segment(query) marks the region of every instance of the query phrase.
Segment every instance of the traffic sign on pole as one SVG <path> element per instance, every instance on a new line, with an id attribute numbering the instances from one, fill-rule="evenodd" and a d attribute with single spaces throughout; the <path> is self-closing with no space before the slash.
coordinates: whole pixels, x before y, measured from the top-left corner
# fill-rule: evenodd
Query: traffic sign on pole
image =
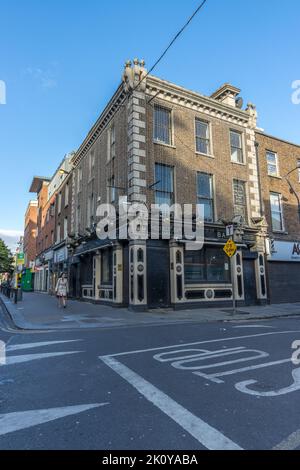
<path id="1" fill-rule="evenodd" d="M 230 240 L 228 240 L 223 250 L 229 258 L 231 258 L 235 255 L 237 250 L 237 246 L 231 238 Z"/>

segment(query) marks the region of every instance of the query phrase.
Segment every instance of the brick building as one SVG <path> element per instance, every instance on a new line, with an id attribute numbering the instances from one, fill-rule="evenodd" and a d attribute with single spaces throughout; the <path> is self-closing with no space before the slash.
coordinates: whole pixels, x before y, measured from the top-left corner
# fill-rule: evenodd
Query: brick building
<path id="1" fill-rule="evenodd" d="M 69 266 L 68 261 L 69 254 L 68 250 L 69 244 L 69 235 L 71 232 L 71 212 L 72 190 L 72 178 L 71 174 L 72 166 L 70 162 L 73 154 L 68 154 L 60 164 L 56 173 L 56 177 L 53 180 L 53 187 L 49 189 L 56 193 L 55 216 L 55 227 L 53 251 L 52 276 L 52 284 L 54 288 L 61 272 L 65 272 L 68 273 Z"/>
<path id="2" fill-rule="evenodd" d="M 209 98 L 152 76 L 146 76 L 145 63 L 135 60 L 133 66 L 130 62 L 126 64 L 122 83 L 72 159 L 74 165 L 71 232 L 74 236 L 70 270 L 73 289 L 78 297 L 138 308 L 168 306 L 177 307 L 199 305 L 230 305 L 233 291 L 232 275 L 235 279 L 235 293 L 239 304 L 266 302 L 267 294 L 265 275 L 265 243 L 266 229 L 262 215 L 262 203 L 260 196 L 255 138 L 257 113 L 254 105 L 249 103 L 245 111 L 241 109 L 240 90 L 227 83 Z M 154 203 L 203 204 L 205 208 L 205 242 L 203 250 L 187 251 L 187 239 L 155 240 L 99 240 L 95 234 L 96 207 L 103 202 L 118 203 L 121 197 L 124 203 Z M 224 223 L 235 221 L 238 251 L 235 257 L 231 276 L 229 262 L 223 251 L 226 239 Z"/>
<path id="3" fill-rule="evenodd" d="M 49 269 L 47 257 L 45 254 L 51 247 L 53 243 L 54 219 L 50 209 L 52 201 L 50 203 L 48 196 L 48 189 L 50 178 L 35 176 L 31 184 L 29 192 L 37 194 L 37 220 L 36 243 L 35 275 L 34 285 L 34 289 L 38 291 L 48 291 L 49 285 Z"/>
<path id="4" fill-rule="evenodd" d="M 66 180 L 70 177 L 69 173 L 71 169 L 70 162 L 71 155 L 67 155 L 63 160 L 52 177 L 53 178 L 34 177 L 29 191 L 37 194 L 37 225 L 36 248 L 35 271 L 35 281 L 34 286 L 35 290 L 53 293 L 57 276 L 57 271 L 61 268 L 60 263 L 67 263 L 68 253 L 65 242 L 64 234 L 67 238 L 68 227 L 61 220 L 61 213 L 65 214 L 68 205 L 65 202 L 65 187 L 64 190 L 64 201 L 62 201 L 62 188 Z"/>
<path id="5" fill-rule="evenodd" d="M 23 243 L 24 255 L 24 268 L 30 268 L 34 267 L 36 256 L 36 243 L 37 227 L 37 223 L 38 201 L 30 201 L 27 208 L 25 215 L 25 220 L 24 239 Z"/>
<path id="6" fill-rule="evenodd" d="M 268 225 L 268 274 L 269 298 L 272 303 L 285 302 L 300 302 L 300 292 L 299 288 L 300 278 L 300 198 L 300 146 L 285 141 L 261 132 L 256 132 L 256 139 L 258 147 L 260 180 L 261 180 L 261 191 L 263 202 L 263 209 Z"/>
<path id="7" fill-rule="evenodd" d="M 138 309 L 163 307 L 230 306 L 234 293 L 239 305 L 260 304 L 300 299 L 298 293 L 300 250 L 299 221 L 300 147 L 270 136 L 257 127 L 257 108 L 249 102 L 244 108 L 239 89 L 227 83 L 208 97 L 147 74 L 144 61 L 126 62 L 122 82 L 76 152 L 66 156 L 52 178 L 34 178 L 31 189 L 38 194 L 37 270 L 41 273 L 36 277 L 36 289 L 52 291 L 60 271 L 68 272 L 71 295 L 76 298 Z M 187 235 L 173 233 L 173 216 L 162 208 L 157 216 L 160 224 L 170 223 L 171 237 L 163 239 L 161 226 L 157 238 L 151 235 L 132 240 L 122 232 L 129 227 L 122 222 L 121 211 L 129 209 L 133 204 L 143 204 L 150 210 L 151 204 L 202 205 L 204 212 L 204 247 L 192 250 Z M 99 206 L 108 202 L 117 208 L 117 226 L 116 238 L 99 239 Z M 225 225 L 233 225 L 237 252 L 231 264 L 223 251 L 227 239 Z M 139 229 L 153 228 L 146 218 Z M 106 230 L 112 231 L 112 224 L 108 219 Z M 195 219 L 190 226 L 196 228 Z"/>

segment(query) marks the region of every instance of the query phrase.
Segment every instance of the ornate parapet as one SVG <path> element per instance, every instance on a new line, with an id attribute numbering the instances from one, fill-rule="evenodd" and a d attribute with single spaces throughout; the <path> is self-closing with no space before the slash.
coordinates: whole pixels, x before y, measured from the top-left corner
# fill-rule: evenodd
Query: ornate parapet
<path id="1" fill-rule="evenodd" d="M 255 105 L 249 102 L 247 105 L 246 112 L 248 112 L 249 116 L 249 127 L 252 129 L 256 129 L 257 127 L 257 123 L 258 115 L 257 110 Z"/>
<path id="2" fill-rule="evenodd" d="M 123 80 L 125 91 L 127 92 L 135 90 L 145 92 L 146 90 L 146 79 L 147 71 L 145 68 L 145 60 L 140 60 L 136 58 L 132 63 L 129 59 L 125 64 L 125 69 L 123 75 Z"/>

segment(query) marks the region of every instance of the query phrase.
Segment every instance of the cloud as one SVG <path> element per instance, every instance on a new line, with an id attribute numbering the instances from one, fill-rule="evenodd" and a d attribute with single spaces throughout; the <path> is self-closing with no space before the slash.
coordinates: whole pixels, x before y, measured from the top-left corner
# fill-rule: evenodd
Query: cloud
<path id="1" fill-rule="evenodd" d="M 18 241 L 23 234 L 23 232 L 22 231 L 14 230 L 10 230 L 0 229 L 0 237 L 6 244 L 11 251 L 14 252 L 16 251 Z"/>
<path id="2" fill-rule="evenodd" d="M 53 71 L 49 70 L 44 70 L 40 68 L 27 67 L 24 71 L 24 75 L 30 76 L 44 89 L 52 89 L 56 87 L 57 87 L 58 83 L 57 81 L 54 77 L 54 75 Z"/>

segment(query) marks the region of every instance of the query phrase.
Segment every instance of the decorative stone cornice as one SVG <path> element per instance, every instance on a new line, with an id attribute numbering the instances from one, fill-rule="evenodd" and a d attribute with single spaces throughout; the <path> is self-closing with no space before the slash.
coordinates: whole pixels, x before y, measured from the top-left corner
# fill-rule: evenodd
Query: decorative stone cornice
<path id="1" fill-rule="evenodd" d="M 146 93 L 152 97 L 156 97 L 174 104 L 180 105 L 201 113 L 207 114 L 220 119 L 245 127 L 249 127 L 249 120 L 250 116 L 249 112 L 223 104 L 214 99 L 189 90 L 169 82 L 150 75 L 147 78 L 147 88 Z"/>
<path id="2" fill-rule="evenodd" d="M 92 128 L 75 154 L 72 158 L 72 164 L 76 167 L 87 153 L 92 146 L 103 131 L 107 126 L 110 121 L 115 114 L 124 104 L 125 99 L 127 95 L 124 89 L 124 85 L 121 83 L 117 90 Z"/>

